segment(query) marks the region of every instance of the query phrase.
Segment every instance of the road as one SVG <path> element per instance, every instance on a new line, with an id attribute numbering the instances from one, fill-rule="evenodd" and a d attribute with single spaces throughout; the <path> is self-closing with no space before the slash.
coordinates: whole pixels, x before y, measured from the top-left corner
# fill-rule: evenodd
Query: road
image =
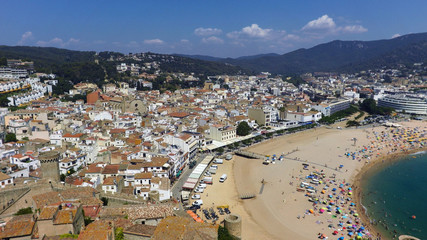
<path id="1" fill-rule="evenodd" d="M 204 153 L 202 154 L 197 154 L 196 159 L 197 159 L 197 163 L 195 167 L 193 167 L 193 169 L 189 169 L 189 164 L 187 164 L 178 180 L 176 181 L 172 187 L 172 196 L 177 199 L 180 199 L 181 194 L 180 193 L 182 188 L 184 184 L 188 178 L 192 171 L 208 154 L 209 153 Z"/>

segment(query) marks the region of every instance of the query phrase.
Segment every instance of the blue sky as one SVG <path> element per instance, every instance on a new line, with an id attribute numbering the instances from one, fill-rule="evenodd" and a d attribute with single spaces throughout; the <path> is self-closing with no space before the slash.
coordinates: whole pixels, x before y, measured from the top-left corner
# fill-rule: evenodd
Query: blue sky
<path id="1" fill-rule="evenodd" d="M 410 33 L 425 32 L 427 27 L 427 0 L 360 0 L 356 1 L 342 0 L 267 0 L 261 1 L 247 0 L 243 1 L 233 0 L 163 0 L 117 1 L 100 0 L 42 1 L 17 1 L 3 1 L 0 13 L 0 45 L 13 45 L 50 46 L 77 50 L 118 51 L 125 53 L 149 51 L 163 53 L 199 54 L 221 57 L 237 57 L 272 52 L 282 54 L 303 47 L 307 48 L 336 39 L 345 40 L 367 40 L 388 39 L 396 36 Z"/>

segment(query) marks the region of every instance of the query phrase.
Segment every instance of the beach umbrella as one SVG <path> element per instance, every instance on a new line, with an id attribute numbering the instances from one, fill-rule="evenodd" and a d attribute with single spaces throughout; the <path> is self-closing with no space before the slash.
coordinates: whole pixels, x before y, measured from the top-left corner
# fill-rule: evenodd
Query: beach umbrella
<path id="1" fill-rule="evenodd" d="M 350 206 L 355 206 L 355 203 L 351 202 L 353 203 L 350 203 Z"/>
<path id="2" fill-rule="evenodd" d="M 344 240 L 344 237 L 340 237 L 340 238 L 337 239 L 339 240 Z"/>
<path id="3" fill-rule="evenodd" d="M 321 212 L 319 213 L 324 213 L 326 211 L 323 209 L 318 210 Z"/>
<path id="4" fill-rule="evenodd" d="M 358 217 L 358 214 L 356 213 L 352 216 L 357 217 Z"/>
<path id="5" fill-rule="evenodd" d="M 348 232 L 348 235 L 351 236 L 353 235 L 353 232 Z"/>
<path id="6" fill-rule="evenodd" d="M 342 216 L 343 219 L 346 219 L 348 217 L 346 216 Z"/>
<path id="7" fill-rule="evenodd" d="M 332 191 L 336 191 L 336 188 L 333 188 Z"/>
<path id="8" fill-rule="evenodd" d="M 338 233 L 339 232 L 335 230 L 333 233 L 333 235 L 337 235 Z"/>
<path id="9" fill-rule="evenodd" d="M 310 213 L 314 213 L 314 210 L 312 209 L 309 210 Z"/>

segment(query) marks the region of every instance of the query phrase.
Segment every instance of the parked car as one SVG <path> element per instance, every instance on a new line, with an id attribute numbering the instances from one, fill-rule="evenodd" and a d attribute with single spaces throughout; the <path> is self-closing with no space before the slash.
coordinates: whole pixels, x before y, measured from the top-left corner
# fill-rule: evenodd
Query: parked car
<path id="1" fill-rule="evenodd" d="M 203 205 L 203 200 L 197 200 L 193 202 L 193 206 L 199 206 Z"/>
<path id="2" fill-rule="evenodd" d="M 209 168 L 215 169 L 218 169 L 218 165 L 213 165 Z"/>
<path id="3" fill-rule="evenodd" d="M 198 195 L 194 195 L 190 198 L 193 199 L 200 199 L 201 197 L 201 196 L 197 194 Z"/>
<path id="4" fill-rule="evenodd" d="M 214 160 L 214 163 L 219 164 L 223 164 L 223 159 L 217 158 Z"/>
<path id="5" fill-rule="evenodd" d="M 194 192 L 197 193 L 203 193 L 204 192 L 204 188 L 196 188 Z"/>

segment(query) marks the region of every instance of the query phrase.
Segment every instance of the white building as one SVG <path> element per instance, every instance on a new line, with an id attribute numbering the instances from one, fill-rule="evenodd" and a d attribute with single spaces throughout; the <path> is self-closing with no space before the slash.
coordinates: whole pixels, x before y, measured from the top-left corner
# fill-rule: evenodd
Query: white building
<path id="1" fill-rule="evenodd" d="M 0 188 L 4 188 L 9 185 L 13 185 L 13 178 L 8 175 L 1 172 L 0 173 Z"/>

